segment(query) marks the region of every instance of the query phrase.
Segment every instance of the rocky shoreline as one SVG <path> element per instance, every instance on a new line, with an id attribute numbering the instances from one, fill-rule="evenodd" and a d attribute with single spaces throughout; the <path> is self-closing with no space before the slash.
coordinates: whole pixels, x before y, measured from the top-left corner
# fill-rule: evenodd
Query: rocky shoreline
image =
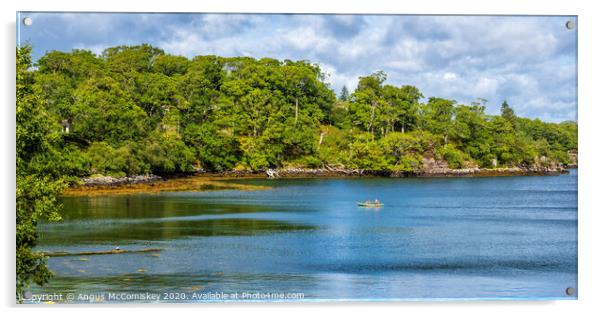
<path id="1" fill-rule="evenodd" d="M 331 168 L 308 169 L 306 168 L 292 168 L 270 169 L 257 171 L 235 170 L 218 173 L 204 172 L 198 172 L 195 176 L 200 177 L 225 179 L 230 178 L 318 178 L 353 177 L 362 177 L 366 176 L 399 178 L 408 177 L 472 177 L 505 176 L 550 175 L 557 175 L 569 172 L 564 167 L 549 168 L 551 167 L 522 167 L 500 168 L 491 169 L 483 168 L 450 169 L 445 167 L 410 171 L 399 172 L 389 171 L 379 171 L 355 169 Z M 86 187 L 105 186 L 118 186 L 138 184 L 151 184 L 157 182 L 167 180 L 159 176 L 150 174 L 151 175 L 140 175 L 125 177 L 95 176 L 82 179 L 81 185 Z"/>
<path id="2" fill-rule="evenodd" d="M 263 176 L 269 178 L 287 178 L 320 177 L 359 177 L 363 176 L 386 177 L 398 178 L 407 177 L 468 177 L 491 176 L 514 176 L 537 175 L 557 175 L 569 172 L 567 169 L 560 167 L 556 168 L 542 167 L 513 167 L 511 168 L 498 168 L 494 169 L 478 168 L 453 169 L 447 168 L 437 168 L 413 171 L 396 172 L 394 171 L 381 171 L 354 169 L 342 169 L 326 168 L 316 169 L 294 168 L 270 169 L 263 171 L 252 172 L 248 171 L 230 171 L 220 174 L 225 177 L 232 177 Z"/>
<path id="3" fill-rule="evenodd" d="M 98 175 L 81 179 L 81 186 L 117 186 L 133 184 L 146 184 L 155 182 L 163 180 L 163 178 L 156 175 L 149 174 L 151 175 L 138 175 L 126 177 L 97 176 Z"/>

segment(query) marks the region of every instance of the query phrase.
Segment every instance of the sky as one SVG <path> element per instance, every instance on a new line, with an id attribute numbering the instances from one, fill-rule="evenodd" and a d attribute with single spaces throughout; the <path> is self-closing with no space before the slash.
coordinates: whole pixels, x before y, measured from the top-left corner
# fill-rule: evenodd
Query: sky
<path id="1" fill-rule="evenodd" d="M 382 69 L 387 75 L 387 85 L 413 85 L 419 88 L 426 98 L 433 96 L 456 100 L 460 104 L 468 104 L 480 98 L 486 99 L 486 113 L 498 114 L 501 103 L 505 100 L 513 107 L 517 115 L 552 122 L 577 121 L 577 30 L 565 27 L 568 20 L 577 22 L 574 16 L 421 16 L 395 15 L 303 15 L 281 14 L 151 14 L 87 13 L 21 13 L 17 18 L 31 17 L 33 23 L 28 27 L 19 22 L 17 42 L 32 44 L 34 61 L 48 51 L 57 50 L 87 49 L 99 54 L 107 47 L 148 43 L 163 49 L 168 53 L 190 57 L 201 55 L 268 57 L 280 59 L 307 60 L 319 64 L 332 88 L 338 93 L 345 84 L 351 92 L 356 87 L 358 78 Z"/>

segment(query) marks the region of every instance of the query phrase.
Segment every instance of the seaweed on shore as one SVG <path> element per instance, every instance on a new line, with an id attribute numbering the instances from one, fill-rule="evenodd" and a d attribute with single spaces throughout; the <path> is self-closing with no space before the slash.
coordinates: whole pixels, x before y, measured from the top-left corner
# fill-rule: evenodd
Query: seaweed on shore
<path id="1" fill-rule="evenodd" d="M 256 185 L 226 182 L 225 179 L 219 179 L 196 176 L 188 177 L 163 180 L 145 183 L 138 183 L 118 185 L 107 185 L 87 186 L 81 185 L 68 188 L 61 194 L 64 196 L 84 196 L 107 195 L 117 195 L 147 193 L 155 193 L 175 191 L 200 191 L 223 190 L 264 190 L 270 187 Z"/>

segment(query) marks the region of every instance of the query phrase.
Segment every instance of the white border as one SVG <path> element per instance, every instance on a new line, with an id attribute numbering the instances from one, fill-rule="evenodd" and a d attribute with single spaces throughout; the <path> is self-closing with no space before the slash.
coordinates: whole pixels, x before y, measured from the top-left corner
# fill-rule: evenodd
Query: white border
<path id="1" fill-rule="evenodd" d="M 107 313 L 132 313 L 134 306 L 69 307 L 59 306 L 40 310 L 41 306 L 28 307 L 14 306 L 14 147 L 15 124 L 14 120 L 15 88 L 15 11 L 78 11 L 215 12 L 376 13 L 435 14 L 495 14 L 578 15 L 579 41 L 579 173 L 579 300 L 546 302 L 535 301 L 417 302 L 389 302 L 367 303 L 363 302 L 240 304 L 201 304 L 175 305 L 165 304 L 141 307 L 140 313 L 164 314 L 167 308 L 177 307 L 179 312 L 201 313 L 205 314 L 218 312 L 243 313 L 262 315 L 304 315 L 317 312 L 334 312 L 333 307 L 337 308 L 336 314 L 426 314 L 499 315 L 520 314 L 573 315 L 589 314 L 602 310 L 600 294 L 600 270 L 602 266 L 600 258 L 601 204 L 597 198 L 600 194 L 602 175 L 596 163 L 602 158 L 600 147 L 602 132 L 601 98 L 600 35 L 602 28 L 602 13 L 594 1 L 576 0 L 555 1 L 519 0 L 423 0 L 415 1 L 355 0 L 293 0 L 289 1 L 247 0 L 222 0 L 218 1 L 142 0 L 129 1 L 117 0 L 89 0 L 76 2 L 64 0 L 47 1 L 39 0 L 30 0 L 14 3 L 2 3 L 3 40 L 1 88 L 4 101 L 0 107 L 2 136 L 0 146 L 4 151 L 1 171 L 3 202 L 3 241 L 2 245 L 3 263 L 0 289 L 4 312 L 24 314 L 46 313 L 60 315 L 103 315 Z"/>

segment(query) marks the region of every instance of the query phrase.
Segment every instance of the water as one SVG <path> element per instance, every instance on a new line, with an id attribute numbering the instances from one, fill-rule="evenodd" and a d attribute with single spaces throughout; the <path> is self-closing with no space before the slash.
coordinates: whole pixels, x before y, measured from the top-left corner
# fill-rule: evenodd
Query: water
<path id="1" fill-rule="evenodd" d="M 467 298 L 498 299 L 575 299 L 565 294 L 566 287 L 577 288 L 577 171 L 573 169 L 569 175 L 552 176 L 423 179 L 360 178 L 350 179 L 240 180 L 245 182 L 271 186 L 272 190 L 250 191 L 175 192 L 152 195 L 64 198 L 65 211 L 63 223 L 41 225 L 39 250 L 72 252 L 111 249 L 118 245 L 121 249 L 162 248 L 160 254 L 144 253 L 49 258 L 49 266 L 56 276 L 43 288 L 33 288 L 34 293 L 71 293 L 75 294 L 122 293 L 182 293 L 184 300 L 195 301 L 191 294 L 231 293 L 282 293 L 306 299 L 460 299 Z M 379 209 L 359 208 L 355 201 L 379 198 L 386 205 Z"/>

